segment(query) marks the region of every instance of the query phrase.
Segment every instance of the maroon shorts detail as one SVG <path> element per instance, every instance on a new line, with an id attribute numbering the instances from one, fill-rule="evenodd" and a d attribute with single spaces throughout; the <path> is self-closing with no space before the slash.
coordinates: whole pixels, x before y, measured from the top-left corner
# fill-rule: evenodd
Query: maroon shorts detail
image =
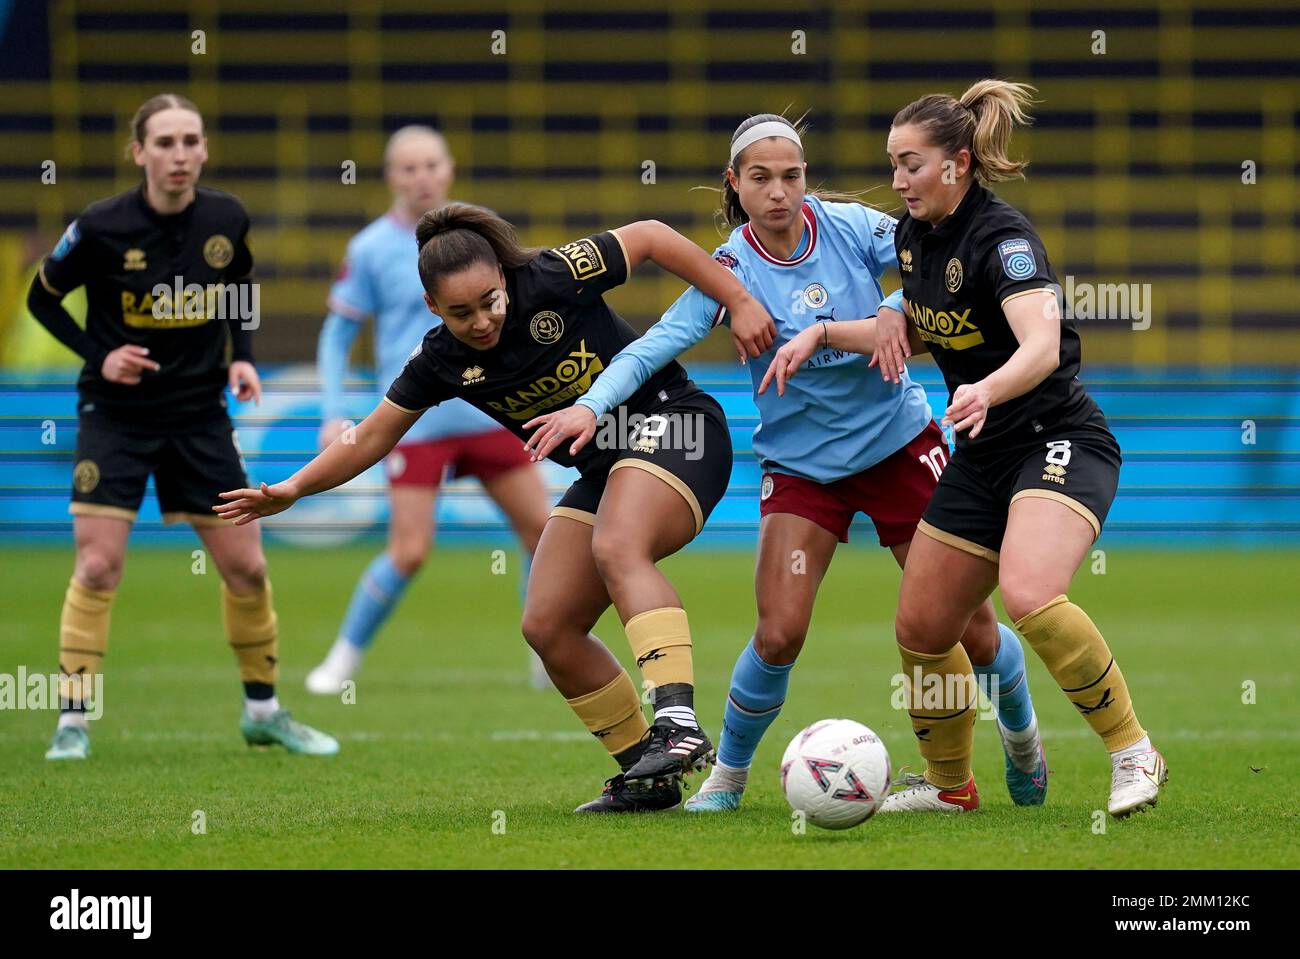
<path id="1" fill-rule="evenodd" d="M 390 485 L 439 486 L 449 466 L 451 471 L 449 478 L 472 476 L 483 482 L 488 482 L 501 475 L 530 464 L 529 456 L 523 449 L 523 441 L 504 429 L 497 429 L 486 432 L 399 445 L 385 459 L 385 469 Z"/>
<path id="2" fill-rule="evenodd" d="M 893 547 L 910 541 L 935 489 L 949 455 L 948 446 L 937 424 L 932 420 L 916 438 L 881 462 L 857 474 L 826 484 L 781 473 L 764 473 L 760 501 L 760 514 L 785 513 L 803 517 L 834 534 L 840 542 L 848 542 L 848 530 L 855 514 L 862 511 L 873 521 L 882 547 Z"/>

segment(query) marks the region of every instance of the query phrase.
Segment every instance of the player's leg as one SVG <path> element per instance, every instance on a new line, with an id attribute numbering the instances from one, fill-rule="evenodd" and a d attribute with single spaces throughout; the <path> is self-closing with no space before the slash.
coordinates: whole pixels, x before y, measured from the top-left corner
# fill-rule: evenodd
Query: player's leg
<path id="1" fill-rule="evenodd" d="M 88 708 L 94 710 L 103 705 L 94 701 L 102 681 L 102 670 L 109 632 L 111 604 L 122 575 L 128 538 L 132 527 L 132 516 L 76 515 L 73 521 L 76 552 L 74 572 L 66 591 L 60 619 L 59 642 L 60 716 L 54 737 L 46 754 L 47 759 L 87 758 L 90 750 L 86 717 Z"/>
<path id="2" fill-rule="evenodd" d="M 997 726 L 1004 753 L 1004 778 L 1010 795 L 1015 805 L 1040 805 L 1045 802 L 1048 785 L 1048 766 L 1033 708 L 1022 645 L 1013 629 L 997 621 L 992 599 L 986 599 L 976 611 L 961 638 L 976 679 L 995 706 Z M 901 569 L 905 567 L 910 541 L 890 547 Z"/>
<path id="3" fill-rule="evenodd" d="M 997 565 L 993 560 L 931 536 L 925 524 L 911 543 L 903 576 L 895 625 L 908 697 L 906 703 L 920 752 L 928 764 L 923 776 L 907 777 L 905 790 L 892 794 L 881 807 L 881 812 L 974 810 L 980 804 L 970 766 L 978 693 L 970 661 L 960 641 L 972 619 L 997 583 Z"/>
<path id="4" fill-rule="evenodd" d="M 1087 613 L 1067 598 L 1070 581 L 1101 527 L 1093 517 L 1086 518 L 1072 501 L 1031 494 L 1013 500 L 1002 552 L 1001 586 L 1004 606 L 1065 693 L 1103 742 L 1112 759 L 1112 783 L 1108 809 L 1118 818 L 1154 805 L 1168 772 L 1165 762 L 1137 720 L 1126 681 L 1107 643 Z"/>
<path id="5" fill-rule="evenodd" d="M 752 639 L 741 652 L 733 668 L 716 763 L 706 781 L 684 807 L 691 812 L 726 812 L 738 808 L 746 787 L 749 768 L 760 740 L 777 716 L 786 698 L 791 671 L 806 637 L 817 592 L 829 566 L 839 539 L 835 533 L 803 515 L 770 511 L 761 518 L 755 584 L 758 618 Z M 843 518 L 845 529 L 852 514 Z"/>
<path id="6" fill-rule="evenodd" d="M 287 710 L 281 707 L 275 694 L 280 656 L 278 642 L 278 618 L 273 606 L 271 586 L 267 576 L 258 523 L 242 525 L 201 522 L 195 516 L 193 525 L 221 575 L 222 618 L 228 641 L 238 662 L 244 693 L 244 707 L 239 725 L 248 745 L 263 746 L 279 743 L 292 753 L 307 755 L 332 755 L 338 751 L 338 743 L 333 737 L 293 720 Z"/>
<path id="7" fill-rule="evenodd" d="M 530 462 L 516 437 L 503 429 L 467 441 L 464 455 L 456 466 L 457 475 L 472 475 L 478 478 L 486 491 L 509 521 L 524 550 L 518 583 L 520 606 L 524 605 L 530 575 L 531 563 L 549 514 L 548 496 L 539 469 Z M 530 652 L 530 681 L 533 688 L 543 689 L 549 687 L 550 683 L 540 658 Z"/>
<path id="8" fill-rule="evenodd" d="M 79 418 L 70 512 L 73 516 L 76 556 L 74 572 L 66 592 L 60 619 L 60 719 L 46 757 L 50 759 L 85 758 L 90 751 L 86 708 L 88 698 L 97 714 L 100 704 L 94 703 L 106 650 L 113 597 L 122 574 L 127 541 L 150 475 L 165 443 L 164 437 L 109 418 L 83 414 Z"/>
<path id="9" fill-rule="evenodd" d="M 636 812 L 671 808 L 680 802 L 680 791 L 674 782 L 668 790 L 640 791 L 626 790 L 622 774 L 634 765 L 644 751 L 643 739 L 648 728 L 636 687 L 619 662 L 591 632 L 610 601 L 591 554 L 593 513 L 574 505 L 564 505 L 546 522 L 534 559 L 535 576 L 527 594 L 521 629 L 527 642 L 541 658 L 554 685 L 583 724 L 612 756 L 622 772 L 608 781 L 602 796 L 577 808 L 577 812 Z M 572 487 L 565 500 L 576 502 Z"/>
<path id="10" fill-rule="evenodd" d="M 411 580 L 421 567 L 432 545 L 436 531 L 436 502 L 439 486 L 435 485 L 393 484 L 389 487 L 388 541 L 385 550 L 372 559 L 356 584 L 337 637 L 323 662 L 309 673 L 306 680 L 307 689 L 316 694 L 337 696 L 345 683 L 355 677 L 377 633 L 396 607 Z"/>
<path id="11" fill-rule="evenodd" d="M 344 682 L 354 678 L 377 633 L 399 603 L 405 590 L 424 562 L 436 536 L 436 499 L 445 468 L 457 451 L 457 438 L 400 444 L 385 460 L 385 470 L 389 485 L 389 505 L 388 542 L 385 550 L 373 558 L 356 583 L 336 639 L 323 662 L 309 673 L 306 682 L 309 692 L 337 696 Z"/>
<path id="12" fill-rule="evenodd" d="M 598 569 L 617 611 L 643 678 L 653 689 L 654 723 L 645 754 L 627 774 L 627 780 L 643 785 L 701 768 L 715 758 L 713 747 L 695 715 L 693 661 L 689 621 L 676 590 L 655 564 L 680 549 L 696 537 L 726 490 L 731 475 L 732 451 L 728 429 L 720 406 L 705 394 L 696 394 L 675 409 L 649 418 L 608 472 L 593 534 L 592 551 Z"/>

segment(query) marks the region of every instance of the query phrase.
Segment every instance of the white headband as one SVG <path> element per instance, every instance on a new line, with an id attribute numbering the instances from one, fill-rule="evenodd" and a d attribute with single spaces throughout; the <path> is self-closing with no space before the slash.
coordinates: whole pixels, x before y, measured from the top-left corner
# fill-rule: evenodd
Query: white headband
<path id="1" fill-rule="evenodd" d="M 759 140 L 774 136 L 789 139 L 802 149 L 802 145 L 797 132 L 787 123 L 772 120 L 758 123 L 743 132 L 733 143 L 731 149 L 731 164 L 734 168 L 736 158 L 749 146 Z"/>

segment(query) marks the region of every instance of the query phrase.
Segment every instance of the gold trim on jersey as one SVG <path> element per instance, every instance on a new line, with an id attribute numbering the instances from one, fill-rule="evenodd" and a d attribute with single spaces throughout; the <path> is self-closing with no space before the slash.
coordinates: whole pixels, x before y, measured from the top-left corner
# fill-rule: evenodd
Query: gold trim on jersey
<path id="1" fill-rule="evenodd" d="M 694 516 L 697 536 L 704 524 L 703 513 L 695 494 L 683 480 L 660 465 L 637 459 L 627 458 L 616 461 L 610 469 L 610 474 L 621 468 L 637 468 L 650 473 L 663 481 L 679 493 L 686 501 Z"/>
<path id="2" fill-rule="evenodd" d="M 917 531 L 922 533 L 939 542 L 964 552 L 995 563 L 999 563 L 999 553 L 971 541 L 937 528 L 922 519 L 918 522 Z"/>
<path id="3" fill-rule="evenodd" d="M 550 251 L 559 257 L 569 269 L 575 281 L 582 282 L 605 273 L 607 268 L 603 255 L 597 243 L 592 238 L 582 238 L 553 249 Z"/>
<path id="4" fill-rule="evenodd" d="M 50 294 L 61 298 L 67 295 L 65 293 L 54 288 L 47 279 L 44 273 L 44 263 L 43 261 L 38 270 L 38 276 L 42 285 Z"/>
<path id="5" fill-rule="evenodd" d="M 1090 524 L 1094 533 L 1093 542 L 1100 536 L 1101 528 L 1101 523 L 1092 511 L 1076 500 L 1062 493 L 1052 490 L 1031 488 L 1022 490 L 1014 494 L 1010 502 L 1012 505 L 1021 498 L 1042 498 L 1052 500 L 1060 503 L 1078 514 Z"/>
<path id="6" fill-rule="evenodd" d="M 548 517 L 558 517 L 570 519 L 584 524 L 590 526 L 595 526 L 596 514 L 587 511 L 565 506 L 557 506 L 553 508 Z"/>
<path id="7" fill-rule="evenodd" d="M 427 407 L 417 410 L 409 409 L 399 405 L 394 402 L 385 395 L 382 400 L 394 408 L 404 413 L 411 415 L 419 415 L 429 408 Z"/>
<path id="8" fill-rule="evenodd" d="M 1005 310 L 1005 305 L 1012 300 L 1027 295 L 1047 292 L 1048 293 L 1054 293 L 1053 289 L 1049 285 L 1020 291 L 1009 295 L 1001 301 L 1001 305 Z"/>
<path id="9" fill-rule="evenodd" d="M 611 232 L 617 241 L 624 259 L 625 267 L 625 272 L 630 276 L 631 268 L 630 259 L 627 252 L 625 244 L 617 230 L 612 230 Z"/>

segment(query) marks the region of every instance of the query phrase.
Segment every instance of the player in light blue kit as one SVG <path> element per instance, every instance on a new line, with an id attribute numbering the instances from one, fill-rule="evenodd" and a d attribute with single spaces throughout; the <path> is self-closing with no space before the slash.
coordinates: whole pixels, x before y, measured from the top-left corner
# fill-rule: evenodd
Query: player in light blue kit
<path id="1" fill-rule="evenodd" d="M 724 181 L 722 215 L 734 231 L 713 256 L 733 271 L 776 321 L 776 328 L 731 329 L 743 356 L 760 357 L 812 325 L 879 315 L 882 329 L 892 322 L 889 344 L 868 363 L 862 357 L 827 349 L 809 360 L 807 375 L 787 382 L 784 395 L 758 391 L 767 362 L 749 364 L 761 421 L 753 436 L 753 448 L 763 467 L 760 535 L 756 575 L 758 623 L 733 672 L 716 767 L 685 809 L 695 813 L 738 809 L 756 746 L 785 701 L 790 671 L 806 637 L 816 593 L 838 542 L 845 542 L 852 517 L 860 510 L 873 519 L 881 545 L 890 549 L 901 569 L 918 523 L 947 460 L 947 445 L 932 415 L 923 389 L 906 375 L 901 293 L 883 301 L 879 277 L 896 266 L 893 218 L 855 202 L 839 202 L 806 193 L 804 156 L 798 130 L 782 117 L 764 113 L 744 121 L 734 135 Z M 961 641 L 978 676 L 986 677 L 997 704 L 1008 788 L 1015 804 L 1036 806 L 1046 799 L 1047 768 L 1029 693 L 1022 648 L 1014 632 L 999 623 L 987 600 L 970 622 Z M 692 288 L 641 338 L 622 351 L 574 408 L 554 414 L 529 442 L 539 458 L 571 435 L 579 447 L 594 434 L 597 418 L 616 406 L 655 370 L 729 319 L 719 304 Z M 973 789 L 940 794 L 934 807 L 947 812 L 977 809 L 979 797 Z M 798 550 L 805 559 L 800 568 L 790 561 Z"/>
<path id="2" fill-rule="evenodd" d="M 436 498 L 445 469 L 457 476 L 474 475 L 510 521 L 529 557 L 535 549 L 549 512 L 544 484 L 518 440 L 484 414 L 458 399 L 429 410 L 408 432 L 386 460 L 390 505 L 389 540 L 386 551 L 374 559 L 358 582 L 337 639 L 323 663 L 307 676 L 309 691 L 335 695 L 356 672 L 369 645 L 427 555 L 434 539 Z M 424 212 L 446 203 L 455 167 L 443 136 L 427 126 L 408 126 L 393 133 L 384 153 L 385 177 L 394 197 L 394 207 L 352 238 L 341 273 L 331 291 L 318 348 L 324 422 L 318 442 L 323 450 L 346 429 L 342 391 L 350 347 L 367 317 L 375 317 L 376 373 L 382 390 L 391 384 L 436 318 L 429 313 L 417 267 L 415 224 Z M 534 655 L 531 677 L 534 686 L 550 685 L 538 659 Z M 527 586 L 527 564 L 520 587 Z"/>

